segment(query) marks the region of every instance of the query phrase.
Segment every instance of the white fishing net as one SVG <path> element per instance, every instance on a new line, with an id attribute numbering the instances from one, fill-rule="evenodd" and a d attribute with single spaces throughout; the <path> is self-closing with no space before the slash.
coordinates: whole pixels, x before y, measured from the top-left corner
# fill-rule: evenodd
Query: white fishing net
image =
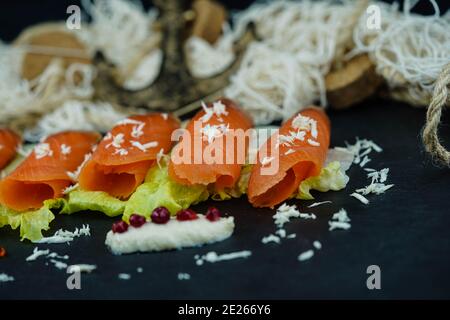
<path id="1" fill-rule="evenodd" d="M 162 53 L 159 45 L 161 34 L 155 27 L 155 23 L 158 13 L 157 9 L 152 9 L 146 12 L 140 2 L 136 1 L 112 0 L 83 0 L 82 3 L 84 11 L 93 19 L 89 25 L 89 32 L 85 34 L 85 41 L 96 50 L 102 52 L 109 62 L 114 64 L 122 78 L 124 87 L 130 90 L 138 90 L 148 86 L 153 83 L 157 76 L 162 62 Z"/>
<path id="2" fill-rule="evenodd" d="M 197 78 L 206 78 L 220 73 L 227 69 L 236 58 L 233 47 L 234 41 L 240 37 L 249 23 L 255 24 L 258 40 L 248 46 L 238 71 L 231 77 L 229 86 L 225 88 L 225 95 L 238 101 L 253 117 L 258 125 L 286 118 L 312 103 L 327 104 L 324 77 L 329 71 L 356 54 L 367 53 L 375 64 L 377 72 L 383 76 L 390 87 L 391 96 L 405 99 L 414 104 L 425 104 L 429 101 L 434 81 L 444 65 L 450 61 L 450 16 L 448 12 L 441 16 L 435 0 L 428 0 L 437 9 L 433 16 L 422 16 L 409 12 L 416 1 L 405 1 L 405 12 L 399 12 L 397 6 L 372 1 L 381 9 L 381 30 L 367 28 L 367 14 L 363 14 L 369 1 L 345 1 L 275 1 L 268 3 L 258 3 L 234 16 L 233 30 L 225 26 L 222 36 L 212 45 L 202 39 L 192 37 L 185 43 L 185 52 L 190 72 Z M 100 109 L 89 105 L 73 108 L 80 113 L 72 120 L 67 117 L 68 107 L 62 103 L 69 99 L 90 99 L 93 92 L 91 81 L 95 75 L 95 70 L 91 65 L 73 64 L 66 70 L 56 58 L 39 77 L 29 82 L 20 77 L 21 58 L 24 52 L 0 42 L 0 124 L 8 124 L 11 120 L 31 114 L 43 114 L 51 112 L 57 107 L 61 107 L 40 123 L 28 136 L 43 136 L 51 132 L 56 119 L 76 128 L 83 122 L 90 128 L 103 128 L 111 124 L 106 116 L 95 120 L 90 112 L 85 112 L 88 106 L 104 115 Z M 83 32 L 77 34 L 87 46 L 90 53 L 100 49 L 108 60 L 114 63 L 123 79 L 123 86 L 130 90 L 139 90 L 152 84 L 159 74 L 163 58 L 160 46 L 161 32 L 155 28 L 157 11 L 153 9 L 146 12 L 139 3 L 122 0 L 83 0 L 83 7 L 92 19 Z M 82 74 L 81 81 L 75 81 L 75 74 Z M 104 127 L 97 122 L 104 118 Z"/>
<path id="3" fill-rule="evenodd" d="M 235 59 L 234 44 L 235 39 L 232 31 L 229 25 L 226 23 L 223 27 L 223 33 L 215 43 L 211 45 L 211 44 L 202 38 L 194 36 L 190 37 L 186 42 L 184 47 L 190 73 L 195 77 L 200 78 L 207 78 L 218 74 L 224 71 L 232 64 Z"/>
<path id="4" fill-rule="evenodd" d="M 87 101 L 67 100 L 63 105 L 52 112 L 47 114 L 40 119 L 34 128 L 25 130 L 24 137 L 30 141 L 39 141 L 51 134 L 68 130 L 90 130 L 102 132 L 107 132 L 114 124 L 128 116 L 125 112 L 118 110 L 108 103 L 94 103 Z"/>
<path id="5" fill-rule="evenodd" d="M 450 12 L 445 12 L 441 18 L 437 1 L 429 0 L 435 11 L 434 15 L 426 16 L 411 13 L 410 9 L 419 1 L 410 1 L 406 0 L 404 6 L 404 12 L 399 12 L 397 6 L 377 2 L 376 5 L 380 8 L 382 25 L 380 29 L 367 28 L 367 14 L 363 15 L 354 31 L 355 49 L 349 54 L 367 53 L 375 64 L 377 72 L 383 76 L 389 86 L 391 95 L 406 100 L 411 104 L 422 105 L 428 104 L 433 90 L 434 83 L 445 65 L 450 61 Z"/>
<path id="6" fill-rule="evenodd" d="M 21 77 L 21 66 L 23 53 L 22 49 L 0 43 L 0 124 L 8 124 L 18 117 L 25 117 L 30 114 L 43 114 L 51 110 L 57 105 L 70 98 L 81 99 L 89 99 L 93 92 L 91 84 L 94 74 L 94 70 L 92 66 L 78 63 L 74 63 L 67 69 L 65 69 L 61 60 L 57 59 L 53 60 L 48 66 L 43 73 L 33 80 L 29 81 Z M 81 81 L 75 81 L 76 76 Z"/>
<path id="7" fill-rule="evenodd" d="M 318 100 L 322 106 L 326 105 L 324 77 L 329 70 L 338 50 L 347 44 L 344 30 L 348 29 L 348 24 L 355 12 L 355 7 L 347 2 L 341 3 L 303 1 L 299 2 L 289 1 L 279 1 L 266 4 L 257 4 L 238 15 L 235 20 L 235 31 L 236 37 L 242 36 L 244 28 L 252 21 L 255 25 L 257 34 L 262 41 L 251 44 L 246 53 L 242 64 L 236 74 L 232 76 L 230 86 L 225 89 L 226 96 L 238 100 L 251 114 L 257 124 L 269 123 L 274 120 L 287 119 L 296 112 Z"/>

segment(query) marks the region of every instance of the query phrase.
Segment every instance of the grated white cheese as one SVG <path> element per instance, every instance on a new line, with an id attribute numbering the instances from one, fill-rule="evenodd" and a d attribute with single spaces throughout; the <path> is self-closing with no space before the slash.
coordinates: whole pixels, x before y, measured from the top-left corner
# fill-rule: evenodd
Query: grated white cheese
<path id="1" fill-rule="evenodd" d="M 293 131 L 289 131 L 289 135 L 281 135 L 281 134 L 277 136 L 277 142 L 276 146 L 278 147 L 280 145 L 287 146 L 291 146 L 295 144 L 295 141 L 304 141 L 306 135 L 306 131 L 296 131 L 298 132 Z"/>
<path id="2" fill-rule="evenodd" d="M 201 264 L 202 266 L 204 262 L 214 263 L 222 261 L 226 261 L 241 258 L 247 258 L 252 255 L 252 252 L 248 250 L 245 250 L 241 251 L 229 253 L 228 253 L 220 255 L 213 251 L 212 252 L 208 252 L 207 254 L 197 258 L 196 260 L 196 264 L 200 266 Z"/>
<path id="3" fill-rule="evenodd" d="M 351 221 L 345 209 L 341 208 L 338 212 L 333 214 L 332 219 L 332 220 L 336 220 L 340 222 L 349 222 Z"/>
<path id="4" fill-rule="evenodd" d="M 294 205 L 290 206 L 285 203 L 278 207 L 276 214 L 272 217 L 275 221 L 274 223 L 280 228 L 286 223 L 290 221 L 290 218 L 296 218 L 300 216 L 300 212 L 297 210 L 296 205 Z"/>
<path id="5" fill-rule="evenodd" d="M 286 230 L 282 228 L 280 229 L 278 229 L 275 233 L 281 238 L 285 238 L 286 236 Z"/>
<path id="6" fill-rule="evenodd" d="M 261 165 L 264 166 L 265 166 L 272 162 L 275 158 L 273 157 L 264 157 L 261 161 Z"/>
<path id="7" fill-rule="evenodd" d="M 132 146 L 133 146 L 144 152 L 147 152 L 148 149 L 153 148 L 158 146 L 158 142 L 156 141 L 149 142 L 144 144 L 142 144 L 138 141 L 131 141 Z"/>
<path id="8" fill-rule="evenodd" d="M 329 222 L 329 231 L 331 231 L 335 229 L 341 229 L 346 230 L 350 228 L 351 228 L 351 224 L 349 222 L 351 221 L 345 209 L 341 208 L 338 212 L 333 214 L 332 218 Z"/>
<path id="9" fill-rule="evenodd" d="M 56 268 L 61 270 L 63 269 L 67 269 L 68 265 L 64 262 L 53 259 L 50 259 L 50 262 L 53 263 Z"/>
<path id="10" fill-rule="evenodd" d="M 296 238 L 296 234 L 294 233 L 292 234 L 287 235 L 287 237 L 285 238 L 291 239 Z"/>
<path id="11" fill-rule="evenodd" d="M 308 250 L 302 253 L 298 256 L 298 259 L 300 262 L 305 261 L 311 259 L 314 255 L 314 251 L 310 249 L 311 250 Z"/>
<path id="12" fill-rule="evenodd" d="M 124 143 L 124 134 L 122 133 L 120 133 L 114 136 L 113 134 L 111 138 L 112 140 L 112 142 L 106 145 L 105 148 L 110 148 L 108 147 L 112 146 L 118 149 L 121 148 L 122 143 Z"/>
<path id="13" fill-rule="evenodd" d="M 166 113 L 161 113 L 161 117 L 162 116 L 164 120 L 168 120 L 168 114 Z"/>
<path id="14" fill-rule="evenodd" d="M 84 160 L 83 161 L 74 172 L 66 172 L 67 175 L 71 180 L 75 182 L 78 181 L 78 178 L 82 169 L 87 162 L 92 158 L 92 153 L 89 153 L 84 156 Z"/>
<path id="15" fill-rule="evenodd" d="M 134 138 L 138 138 L 144 134 L 143 129 L 145 125 L 145 123 L 142 123 L 135 126 L 134 125 L 132 129 L 131 136 Z"/>
<path id="16" fill-rule="evenodd" d="M 124 156 L 128 154 L 128 151 L 126 149 L 122 148 L 118 149 L 116 149 L 114 153 L 115 154 L 120 154 L 118 155 Z"/>
<path id="17" fill-rule="evenodd" d="M 143 272 L 143 268 L 141 267 L 139 267 L 136 269 L 138 273 L 142 273 Z"/>
<path id="18" fill-rule="evenodd" d="M 284 155 L 288 155 L 295 152 L 293 149 L 288 149 L 285 153 Z"/>
<path id="19" fill-rule="evenodd" d="M 157 164 L 160 169 L 161 167 L 161 161 L 166 155 L 164 154 L 164 150 L 162 147 L 157 154 L 156 157 Z"/>
<path id="20" fill-rule="evenodd" d="M 307 141 L 309 145 L 314 146 L 318 146 L 316 147 L 320 146 L 320 143 L 314 140 L 310 139 L 307 140 Z"/>
<path id="21" fill-rule="evenodd" d="M 324 201 L 320 202 L 316 202 L 308 206 L 308 208 L 311 208 L 319 206 L 323 204 L 329 203 L 333 203 L 330 201 Z"/>
<path id="22" fill-rule="evenodd" d="M 180 280 L 190 280 L 191 278 L 190 274 L 186 273 L 178 273 L 177 277 L 179 281 Z"/>
<path id="23" fill-rule="evenodd" d="M 11 282 L 15 280 L 16 279 L 12 276 L 10 276 L 5 273 L 0 273 L 0 282 Z"/>
<path id="24" fill-rule="evenodd" d="M 145 126 L 145 123 L 141 121 L 129 118 L 124 118 L 126 119 L 121 120 L 117 122 L 116 122 L 115 126 L 126 125 L 140 125 L 144 124 Z"/>
<path id="25" fill-rule="evenodd" d="M 90 273 L 96 269 L 97 269 L 97 267 L 96 265 L 84 264 L 75 264 L 73 265 L 69 265 L 67 269 L 68 274 L 69 273 L 78 272 L 83 272 Z"/>
<path id="26" fill-rule="evenodd" d="M 376 143 L 372 141 L 367 139 L 364 139 L 360 140 L 357 136 L 355 144 L 351 145 L 347 143 L 346 144 L 346 149 L 352 153 L 353 153 L 354 157 L 353 163 L 358 164 L 362 162 L 364 163 L 360 166 L 362 167 L 367 164 L 370 160 L 367 156 L 367 160 L 363 160 L 367 155 L 373 151 L 379 153 L 383 151 L 381 147 L 379 147 Z"/>
<path id="27" fill-rule="evenodd" d="M 219 119 L 217 120 L 222 121 L 221 116 L 224 115 L 228 115 L 228 111 L 226 111 L 226 106 L 220 101 L 218 101 L 214 102 L 211 108 L 208 108 L 206 104 L 205 104 L 202 100 L 201 105 L 205 113 L 200 119 L 202 122 L 206 122 L 210 120 L 214 115 Z"/>
<path id="28" fill-rule="evenodd" d="M 61 150 L 61 154 L 65 155 L 69 155 L 71 152 L 71 146 L 67 146 L 66 144 L 63 144 L 60 146 Z"/>
<path id="29" fill-rule="evenodd" d="M 46 256 L 46 258 L 55 258 L 59 259 L 68 260 L 69 258 L 69 256 L 67 255 L 61 256 L 54 252 L 51 253 Z"/>
<path id="30" fill-rule="evenodd" d="M 340 229 L 347 230 L 351 228 L 351 224 L 350 224 L 346 222 L 333 221 L 329 221 L 329 231 L 331 231 L 335 229 Z"/>
<path id="31" fill-rule="evenodd" d="M 322 246 L 321 242 L 317 241 L 315 241 L 314 240 L 313 245 L 315 248 L 315 249 L 319 250 L 323 247 Z"/>
<path id="32" fill-rule="evenodd" d="M 316 120 L 306 116 L 301 115 L 303 114 L 299 114 L 293 119 L 292 123 L 292 127 L 296 129 L 303 130 L 311 133 L 311 136 L 315 139 L 316 139 L 318 134 L 317 127 L 317 122 Z"/>
<path id="33" fill-rule="evenodd" d="M 371 161 L 371 160 L 366 154 L 363 159 L 360 163 L 360 167 L 364 167 L 365 165 Z"/>
<path id="34" fill-rule="evenodd" d="M 201 130 L 201 131 L 203 135 L 203 139 L 208 141 L 209 145 L 210 144 L 217 138 L 224 135 L 229 129 L 229 125 L 225 126 L 224 124 L 220 125 L 214 125 L 206 124 Z"/>
<path id="35" fill-rule="evenodd" d="M 60 243 L 68 243 L 74 240 L 74 238 L 84 236 L 90 236 L 90 229 L 89 225 L 84 225 L 84 223 L 80 229 L 76 228 L 74 232 L 69 231 L 60 229 L 56 231 L 54 235 L 50 237 L 45 237 L 35 242 L 36 243 L 47 243 L 51 244 Z"/>
<path id="36" fill-rule="evenodd" d="M 53 151 L 51 149 L 49 144 L 47 143 L 40 143 L 36 145 L 34 149 L 35 157 L 38 160 L 48 156 L 49 157 L 51 157 L 53 155 Z"/>
<path id="37" fill-rule="evenodd" d="M 35 247 L 32 254 L 25 259 L 25 260 L 29 262 L 30 261 L 35 261 L 38 257 L 46 255 L 47 255 L 51 252 L 47 249 L 48 250 L 39 250 L 38 247 Z"/>
<path id="38" fill-rule="evenodd" d="M 387 179 L 389 171 L 389 168 L 385 168 L 379 171 L 373 170 L 368 173 L 367 177 L 371 179 L 371 183 L 367 186 L 363 188 L 357 189 L 356 192 L 361 194 L 363 195 L 367 195 L 372 193 L 378 195 L 383 193 L 388 190 L 394 186 L 394 184 L 386 185 L 384 183 Z"/>
<path id="39" fill-rule="evenodd" d="M 68 187 L 63 190 L 63 194 L 65 194 L 65 195 L 78 188 L 79 186 L 79 184 L 77 183 Z"/>
<path id="40" fill-rule="evenodd" d="M 131 275 L 126 273 L 122 273 L 118 274 L 118 279 L 123 280 L 129 280 L 131 279 Z"/>
<path id="41" fill-rule="evenodd" d="M 357 199 L 364 204 L 369 204 L 369 200 L 365 197 L 362 195 L 355 192 L 349 195 Z"/>
<path id="42" fill-rule="evenodd" d="M 271 234 L 267 236 L 262 238 L 261 242 L 264 244 L 268 244 L 266 243 L 273 242 L 279 244 L 280 242 L 280 237 L 272 234 Z"/>
<path id="43" fill-rule="evenodd" d="M 306 219 L 310 219 L 314 220 L 316 219 L 316 215 L 311 213 L 312 214 L 306 213 L 300 213 L 299 218 Z"/>

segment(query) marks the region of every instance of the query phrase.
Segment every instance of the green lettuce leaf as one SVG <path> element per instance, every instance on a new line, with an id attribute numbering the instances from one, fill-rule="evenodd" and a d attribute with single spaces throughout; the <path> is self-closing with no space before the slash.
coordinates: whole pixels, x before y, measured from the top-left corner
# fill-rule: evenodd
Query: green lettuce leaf
<path id="1" fill-rule="evenodd" d="M 43 207 L 37 210 L 32 211 L 20 212 L 15 211 L 0 205 L 0 228 L 8 225 L 14 230 L 20 227 L 20 234 L 21 240 L 27 239 L 33 241 L 37 241 L 43 237 L 42 232 L 44 230 L 48 230 L 50 223 L 55 217 L 51 210 L 60 208 L 63 203 L 62 199 L 57 199 L 55 200 L 49 200 L 45 201 Z"/>
<path id="2" fill-rule="evenodd" d="M 341 165 L 339 161 L 334 161 L 329 163 L 326 167 L 322 168 L 321 173 L 317 176 L 311 177 L 305 180 L 301 183 L 299 187 L 298 192 L 295 196 L 296 199 L 310 200 L 314 199 L 310 192 L 312 190 L 316 190 L 322 192 L 326 192 L 331 190 L 336 191 L 341 190 L 345 188 L 349 180 L 349 178 L 341 168 Z"/>
<path id="3" fill-rule="evenodd" d="M 126 201 L 122 201 L 112 196 L 105 192 L 99 191 L 87 191 L 76 189 L 67 194 L 67 199 L 64 199 L 64 203 L 62 206 L 60 213 L 65 214 L 71 214 L 76 212 L 85 211 L 98 211 L 103 213 L 110 217 L 113 217 L 121 215 L 125 209 Z"/>
<path id="4" fill-rule="evenodd" d="M 149 170 L 144 183 L 138 187 L 129 199 L 126 204 L 123 220 L 128 221 L 130 216 L 135 213 L 144 216 L 149 219 L 152 211 L 159 206 L 165 206 L 173 216 L 179 210 L 188 208 L 192 205 L 207 199 L 209 195 L 206 187 L 198 185 L 194 186 L 186 186 L 178 184 L 170 179 L 166 165 L 156 166 Z"/>

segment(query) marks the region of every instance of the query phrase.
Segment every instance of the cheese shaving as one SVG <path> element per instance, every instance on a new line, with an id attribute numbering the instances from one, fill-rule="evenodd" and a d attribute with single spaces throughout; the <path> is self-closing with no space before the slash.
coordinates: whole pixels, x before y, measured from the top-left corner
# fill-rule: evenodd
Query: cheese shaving
<path id="1" fill-rule="evenodd" d="M 261 165 L 264 166 L 265 166 L 271 163 L 275 158 L 273 157 L 264 157 L 261 161 Z"/>
<path id="2" fill-rule="evenodd" d="M 248 250 L 245 250 L 241 251 L 229 253 L 218 255 L 215 251 L 209 252 L 207 254 L 200 257 L 197 257 L 196 262 L 197 265 L 201 265 L 205 262 L 214 263 L 222 261 L 226 261 L 241 258 L 247 258 L 251 256 L 252 252 Z"/>
<path id="3" fill-rule="evenodd" d="M 164 154 L 164 150 L 162 147 L 157 154 L 156 157 L 157 164 L 160 169 L 162 168 L 161 165 L 161 161 L 166 155 Z"/>
<path id="4" fill-rule="evenodd" d="M 47 249 L 48 250 L 39 250 L 38 247 L 35 247 L 32 254 L 25 259 L 26 261 L 31 262 L 29 261 L 34 261 L 41 256 L 45 256 L 49 254 L 51 252 Z"/>
<path id="5" fill-rule="evenodd" d="M 71 152 L 71 147 L 66 145 L 67 144 L 63 144 L 60 146 L 61 150 L 61 154 L 65 155 L 69 155 Z"/>
<path id="6" fill-rule="evenodd" d="M 124 134 L 122 133 L 118 133 L 120 134 L 114 135 L 112 137 L 112 142 L 106 145 L 105 148 L 110 148 L 108 147 L 112 146 L 116 148 L 121 148 L 122 143 L 124 143 Z"/>
<path id="7" fill-rule="evenodd" d="M 75 182 L 79 180 L 78 179 L 82 169 L 87 162 L 92 158 L 92 153 L 89 153 L 84 156 L 84 160 L 83 161 L 74 172 L 66 172 L 67 176 L 73 181 Z"/>
<path id="8" fill-rule="evenodd" d="M 278 207 L 278 208 L 275 215 L 274 214 L 273 218 L 275 221 L 274 223 L 280 228 L 286 223 L 290 221 L 291 218 L 296 218 L 300 216 L 300 212 L 297 209 L 296 205 L 294 205 L 290 206 L 285 203 Z"/>
<path id="9" fill-rule="evenodd" d="M 369 200 L 365 197 L 362 195 L 355 192 L 349 195 L 355 198 L 364 204 L 369 204 Z"/>
<path id="10" fill-rule="evenodd" d="M 129 280 L 131 279 L 131 275 L 126 273 L 122 273 L 118 274 L 118 279 L 123 280 Z"/>
<path id="11" fill-rule="evenodd" d="M 321 202 L 316 202 L 308 206 L 308 208 L 311 208 L 319 206 L 323 204 L 332 203 L 331 201 L 323 201 Z"/>
<path id="12" fill-rule="evenodd" d="M 301 262 L 311 259 L 314 255 L 314 251 L 312 250 L 308 250 L 302 253 L 298 256 L 298 260 Z"/>
<path id="13" fill-rule="evenodd" d="M 79 184 L 77 183 L 68 187 L 63 190 L 63 194 L 66 195 L 68 194 L 79 187 Z"/>
<path id="14" fill-rule="evenodd" d="M 275 233 L 281 238 L 285 238 L 286 236 L 286 230 L 282 228 L 278 229 Z"/>
<path id="15" fill-rule="evenodd" d="M 205 113 L 200 119 L 203 122 L 207 122 L 214 116 L 216 116 L 220 121 L 222 115 L 228 115 L 228 111 L 226 111 L 226 106 L 219 100 L 220 101 L 213 102 L 212 106 L 210 109 L 202 100 L 201 104 L 202 108 Z"/>
<path id="16" fill-rule="evenodd" d="M 349 222 L 351 221 L 345 209 L 341 208 L 337 213 L 334 213 L 330 221 L 329 222 L 329 231 L 335 230 L 336 229 L 340 229 L 347 230 L 351 228 L 351 224 Z"/>
<path id="17" fill-rule="evenodd" d="M 16 279 L 12 276 L 10 276 L 5 273 L 0 273 L 0 282 L 11 282 L 15 280 Z"/>
<path id="18" fill-rule="evenodd" d="M 319 145 L 320 147 L 320 143 L 314 140 L 310 139 L 307 140 L 307 141 L 309 145 L 318 147 Z"/>
<path id="19" fill-rule="evenodd" d="M 318 250 L 319 250 L 323 247 L 322 246 L 321 242 L 318 241 L 314 241 L 313 244 L 314 248 Z"/>
<path id="20" fill-rule="evenodd" d="M 138 141 L 131 141 L 132 146 L 133 146 L 144 152 L 147 152 L 148 150 L 148 149 L 157 147 L 158 146 L 158 142 L 156 141 L 149 142 L 144 144 L 142 144 Z"/>
<path id="21" fill-rule="evenodd" d="M 276 235 L 271 234 L 267 236 L 262 238 L 261 242 L 264 244 L 268 244 L 266 243 L 273 242 L 278 244 L 282 241 L 280 241 L 280 237 L 276 236 Z"/>
<path id="22" fill-rule="evenodd" d="M 50 259 L 50 262 L 53 263 L 56 268 L 61 270 L 63 269 L 67 269 L 68 265 L 64 262 L 53 259 Z"/>
<path id="23" fill-rule="evenodd" d="M 41 159 L 48 156 L 49 157 L 51 157 L 53 155 L 53 151 L 51 149 L 49 144 L 47 143 L 39 143 L 39 144 L 35 146 L 34 150 L 35 158 L 37 159 Z"/>
<path id="24" fill-rule="evenodd" d="M 97 267 L 96 265 L 86 264 L 76 264 L 72 265 L 69 265 L 67 268 L 67 273 L 81 272 L 82 273 L 90 273 L 96 269 L 97 269 Z"/>
<path id="25" fill-rule="evenodd" d="M 208 141 L 209 145 L 210 144 L 217 138 L 222 136 L 229 130 L 228 126 L 223 125 L 225 124 L 219 125 L 214 125 L 206 124 L 202 129 L 201 131 L 203 135 L 203 138 Z"/>
<path id="26" fill-rule="evenodd" d="M 74 232 L 69 231 L 61 229 L 57 230 L 54 235 L 50 237 L 45 237 L 36 242 L 37 243 L 46 243 L 50 244 L 61 243 L 68 243 L 74 240 L 74 238 L 75 238 L 83 236 L 90 236 L 90 229 L 89 225 L 84 225 L 83 223 L 83 225 L 80 229 L 76 228 Z"/>
<path id="27" fill-rule="evenodd" d="M 191 278 L 190 274 L 186 273 L 178 273 L 177 277 L 179 281 L 180 280 L 190 280 Z"/>

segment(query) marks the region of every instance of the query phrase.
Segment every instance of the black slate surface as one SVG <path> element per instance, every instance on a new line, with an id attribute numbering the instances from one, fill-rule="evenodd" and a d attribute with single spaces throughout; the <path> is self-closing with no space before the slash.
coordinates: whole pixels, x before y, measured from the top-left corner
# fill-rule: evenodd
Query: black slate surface
<path id="1" fill-rule="evenodd" d="M 378 169 L 389 167 L 391 171 L 388 182 L 397 185 L 383 195 L 370 197 L 371 203 L 367 206 L 348 196 L 353 190 L 368 183 L 363 170 L 355 165 L 349 171 L 350 181 L 346 190 L 317 195 L 316 201 L 330 200 L 334 203 L 310 209 L 305 208 L 311 201 L 294 201 L 303 212 L 313 212 L 318 216 L 318 220 L 294 220 L 285 226 L 288 233 L 297 232 L 297 238 L 284 240 L 281 244 L 261 244 L 261 238 L 275 231 L 271 209 L 253 209 L 244 198 L 215 204 L 223 211 L 235 216 L 236 226 L 234 235 L 226 241 L 204 247 L 171 252 L 117 256 L 110 254 L 104 244 L 105 235 L 114 220 L 96 213 L 84 213 L 58 217 L 52 224 L 52 231 L 62 228 L 72 230 L 87 222 L 91 227 L 92 236 L 77 239 L 70 244 L 38 245 L 42 249 L 46 249 L 70 256 L 69 263 L 87 263 L 99 265 L 93 274 L 82 274 L 81 290 L 67 290 L 65 281 L 69 275 L 50 264 L 46 266 L 43 258 L 33 262 L 24 262 L 36 245 L 18 240 L 18 232 L 6 228 L 0 229 L 0 245 L 7 249 L 8 257 L 0 260 L 0 273 L 5 272 L 15 277 L 15 282 L 0 283 L 0 299 L 32 298 L 47 299 L 111 298 L 144 299 L 251 298 L 255 299 L 276 298 L 450 298 L 450 212 L 449 208 L 450 170 L 433 167 L 421 147 L 419 133 L 424 123 L 425 111 L 383 100 L 373 100 L 350 110 L 341 112 L 329 111 L 332 122 L 332 146 L 343 145 L 345 141 L 353 142 L 356 136 L 372 139 L 385 149 L 383 153 L 371 153 L 372 161 L 366 166 Z M 249 249 L 253 253 L 250 258 L 196 266 L 194 255 L 213 251 L 224 253 Z M 346 231 L 328 231 L 328 220 L 339 208 L 345 208 L 351 218 L 352 229 Z M 381 267 L 381 290 L 368 290 L 366 286 L 366 267 L 374 264 Z M 314 240 L 321 240 L 323 247 L 311 260 L 301 263 L 297 261 L 298 254 L 311 248 Z M 441 136 L 449 139 L 449 115 L 443 119 Z M 191 281 L 181 281 L 176 278 L 179 272 L 190 273 Z M 127 281 L 117 279 L 118 273 L 131 273 L 131 279 Z M 194 208 L 202 213 L 213 202 L 209 201 Z M 136 267 L 143 267 L 144 273 L 136 273 Z"/>

